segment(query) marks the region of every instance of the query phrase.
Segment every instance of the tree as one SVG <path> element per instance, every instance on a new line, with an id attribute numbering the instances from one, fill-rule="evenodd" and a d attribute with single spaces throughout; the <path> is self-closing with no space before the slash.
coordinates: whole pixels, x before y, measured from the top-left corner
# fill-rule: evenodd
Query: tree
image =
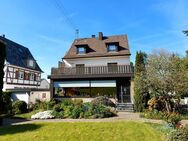
<path id="1" fill-rule="evenodd" d="M 2 94 L 3 84 L 4 72 L 3 68 L 4 70 L 4 65 L 6 53 L 6 47 L 4 43 L 0 41 L 0 115 L 2 112 L 2 106 L 3 108 L 2 103 Z"/>
<path id="2" fill-rule="evenodd" d="M 137 112 L 141 112 L 146 107 L 148 98 L 147 99 L 148 95 L 148 91 L 145 76 L 146 78 L 145 71 L 145 67 L 147 55 L 144 53 L 140 51 L 141 52 L 137 52 L 136 55 L 135 67 L 134 74 L 134 85 L 135 83 L 134 92 L 134 99 L 135 109 Z"/>
<path id="3" fill-rule="evenodd" d="M 149 55 L 147 60 L 146 73 L 146 78 L 149 90 L 152 96 L 162 96 L 164 99 L 165 105 L 165 109 L 169 114 L 172 110 L 172 107 L 171 102 L 172 98 L 179 98 L 184 94 L 188 92 L 188 87 L 187 89 L 188 83 L 188 70 L 186 67 L 184 58 L 181 58 L 177 55 L 164 51 L 159 51 L 159 52 L 152 54 Z"/>

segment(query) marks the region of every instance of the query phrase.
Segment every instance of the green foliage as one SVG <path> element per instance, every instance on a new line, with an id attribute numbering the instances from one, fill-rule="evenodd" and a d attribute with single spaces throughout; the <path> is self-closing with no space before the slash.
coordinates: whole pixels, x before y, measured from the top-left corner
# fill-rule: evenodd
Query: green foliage
<path id="1" fill-rule="evenodd" d="M 74 108 L 74 106 L 72 105 L 68 105 L 70 106 L 64 106 L 63 110 L 64 112 L 64 117 L 67 118 L 71 118 L 72 116 L 72 112 Z"/>
<path id="2" fill-rule="evenodd" d="M 12 93 L 8 91 L 4 92 L 2 92 L 2 107 L 3 111 L 2 112 L 7 114 L 11 114 L 12 112 L 12 106 L 11 95 Z"/>
<path id="3" fill-rule="evenodd" d="M 60 112 L 53 110 L 52 115 L 56 118 L 63 118 L 64 116 L 64 112 L 62 111 L 58 111 Z"/>
<path id="4" fill-rule="evenodd" d="M 177 113 L 173 113 L 175 112 L 171 113 L 169 115 L 169 113 L 164 116 L 163 119 L 170 125 L 174 128 L 178 128 L 180 124 L 181 118 L 181 116 Z"/>
<path id="5" fill-rule="evenodd" d="M 187 88 L 188 82 L 188 68 L 187 70 L 185 63 L 184 65 L 185 59 L 180 57 L 177 55 L 168 52 L 162 51 L 160 51 L 150 55 L 149 56 L 147 60 L 146 75 L 146 80 L 149 90 L 149 91 L 152 95 L 153 96 L 157 96 L 157 97 L 161 96 L 164 97 L 165 106 L 165 110 L 169 113 L 173 111 L 171 100 L 173 98 L 180 98 L 180 97 L 188 92 L 188 86 Z"/>
<path id="6" fill-rule="evenodd" d="M 2 93 L 3 85 L 4 71 L 4 65 L 6 54 L 6 45 L 2 42 L 0 40 L 0 114 L 1 114 L 3 110 L 3 106 Z"/>
<path id="7" fill-rule="evenodd" d="M 36 103 L 33 108 L 35 110 L 52 110 L 54 106 L 54 104 L 55 106 L 57 102 L 54 100 L 46 101 L 42 101 L 38 100 L 37 102 L 36 100 Z"/>
<path id="8" fill-rule="evenodd" d="M 54 104 L 53 111 L 59 112 L 63 110 L 60 104 L 56 104 L 55 106 Z"/>
<path id="9" fill-rule="evenodd" d="M 100 105 L 101 104 L 106 106 L 115 107 L 116 106 L 108 97 L 102 96 L 98 96 L 100 97 L 97 97 L 90 102 L 94 105 Z"/>
<path id="10" fill-rule="evenodd" d="M 70 99 L 64 99 L 61 104 L 62 107 L 67 106 L 74 105 L 73 101 Z"/>
<path id="11" fill-rule="evenodd" d="M 180 128 L 171 132 L 168 137 L 168 141 L 188 141 L 188 124 L 187 126 Z"/>
<path id="12" fill-rule="evenodd" d="M 66 100 L 59 104 L 56 104 L 53 108 L 53 115 L 57 118 L 100 118 L 111 117 L 116 115 L 116 111 L 115 108 L 104 106 L 106 105 L 98 104 L 96 105 L 89 102 L 87 103 L 83 103 L 80 101 L 74 101 Z"/>
<path id="13" fill-rule="evenodd" d="M 148 95 L 149 97 L 148 92 L 148 90 L 146 82 L 145 68 L 147 55 L 141 51 L 136 53 L 136 59 L 134 73 L 134 86 L 135 84 L 134 91 L 134 98 L 135 110 L 138 112 L 144 111 L 143 110 L 147 105 Z"/>
<path id="14" fill-rule="evenodd" d="M 142 113 L 140 113 L 140 117 L 150 119 L 163 119 L 165 115 L 165 113 L 161 111 L 155 110 L 151 111 L 145 111 Z"/>
<path id="15" fill-rule="evenodd" d="M 15 114 L 19 114 L 28 112 L 27 111 L 27 105 L 25 101 L 23 101 L 17 100 L 13 102 L 12 105 L 12 112 Z"/>
<path id="16" fill-rule="evenodd" d="M 77 105 L 79 106 L 74 106 L 74 109 L 72 110 L 71 117 L 75 119 L 78 118 L 82 118 L 83 116 L 83 110 L 82 105 Z M 82 113 L 82 114 L 81 115 L 81 113 Z"/>
<path id="17" fill-rule="evenodd" d="M 75 99 L 74 98 L 73 103 L 75 106 L 80 105 L 84 102 L 83 101 L 82 99 Z"/>

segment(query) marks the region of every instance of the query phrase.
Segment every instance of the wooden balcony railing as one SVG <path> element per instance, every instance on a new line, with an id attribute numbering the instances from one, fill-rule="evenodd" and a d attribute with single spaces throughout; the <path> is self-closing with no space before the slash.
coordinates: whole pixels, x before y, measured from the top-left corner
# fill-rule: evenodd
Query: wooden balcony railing
<path id="1" fill-rule="evenodd" d="M 89 75 L 106 74 L 123 74 L 127 73 L 132 74 L 133 72 L 133 67 L 129 65 L 117 65 L 113 66 L 97 66 L 81 67 L 68 67 L 56 68 L 52 68 L 51 73 L 51 75 Z"/>

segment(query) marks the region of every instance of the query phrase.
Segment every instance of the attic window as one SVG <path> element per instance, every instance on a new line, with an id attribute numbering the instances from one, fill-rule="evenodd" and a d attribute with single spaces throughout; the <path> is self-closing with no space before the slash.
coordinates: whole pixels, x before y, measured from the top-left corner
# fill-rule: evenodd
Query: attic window
<path id="1" fill-rule="evenodd" d="M 81 47 L 77 47 L 77 54 L 85 54 L 86 52 L 86 47 L 80 46 Z"/>
<path id="2" fill-rule="evenodd" d="M 108 52 L 117 52 L 118 50 L 118 46 L 115 44 L 108 44 L 107 47 Z"/>
<path id="3" fill-rule="evenodd" d="M 31 59 L 29 59 L 28 62 L 28 67 L 34 68 L 35 66 L 35 61 Z"/>

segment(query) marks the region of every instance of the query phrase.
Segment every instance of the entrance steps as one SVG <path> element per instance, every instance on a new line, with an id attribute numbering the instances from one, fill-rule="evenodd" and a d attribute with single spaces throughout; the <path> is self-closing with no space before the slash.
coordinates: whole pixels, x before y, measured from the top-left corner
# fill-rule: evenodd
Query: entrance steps
<path id="1" fill-rule="evenodd" d="M 122 112 L 134 112 L 134 104 L 130 103 L 117 103 L 116 106 L 117 111 Z"/>

